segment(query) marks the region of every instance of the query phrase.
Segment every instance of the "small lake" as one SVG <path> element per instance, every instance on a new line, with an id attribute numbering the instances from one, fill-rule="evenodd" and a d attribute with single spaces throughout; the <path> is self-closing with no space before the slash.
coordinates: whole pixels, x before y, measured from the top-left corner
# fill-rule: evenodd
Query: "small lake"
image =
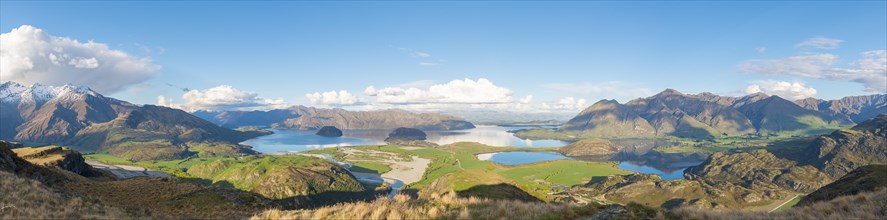
<path id="1" fill-rule="evenodd" d="M 545 161 L 565 159 L 572 159 L 558 153 L 550 152 L 533 152 L 515 151 L 513 152 L 504 152 L 490 153 L 478 154 L 477 157 L 480 160 L 488 161 L 492 161 L 499 164 L 508 165 L 518 165 L 541 162 Z"/>
<path id="2" fill-rule="evenodd" d="M 664 180 L 683 179 L 683 171 L 688 167 L 697 165 L 703 162 L 702 161 L 696 162 L 677 162 L 669 164 L 669 169 L 660 169 L 650 166 L 640 165 L 635 162 L 629 161 L 621 161 L 617 166 L 618 168 L 626 170 L 633 171 L 644 174 L 654 174 L 660 176 Z"/>
<path id="3" fill-rule="evenodd" d="M 343 137 L 325 137 L 316 135 L 315 131 L 270 129 L 274 134 L 259 137 L 242 142 L 241 144 L 252 146 L 254 150 L 265 153 L 296 152 L 322 148 L 385 144 L 384 140 L 392 130 L 343 130 Z M 555 147 L 566 146 L 568 142 L 556 140 L 522 140 L 507 131 L 528 128 L 524 127 L 477 126 L 477 128 L 452 131 L 427 131 L 427 141 L 442 145 L 460 142 L 476 142 L 492 146 L 537 147 Z"/>

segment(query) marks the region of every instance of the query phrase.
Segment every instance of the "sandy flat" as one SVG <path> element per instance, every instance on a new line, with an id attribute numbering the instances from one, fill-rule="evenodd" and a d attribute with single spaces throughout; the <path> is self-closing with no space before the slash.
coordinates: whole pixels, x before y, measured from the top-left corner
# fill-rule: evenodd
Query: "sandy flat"
<path id="1" fill-rule="evenodd" d="M 113 165 L 107 164 L 97 161 L 87 160 L 86 163 L 96 168 L 109 171 L 119 178 L 123 178 L 123 179 L 142 176 L 157 177 L 171 177 L 166 173 L 158 171 L 149 170 L 143 167 L 128 165 Z"/>
<path id="2" fill-rule="evenodd" d="M 387 178 L 396 179 L 402 181 L 404 184 L 408 185 L 412 183 L 420 181 L 428 165 L 431 161 L 427 159 L 416 156 L 412 156 L 412 161 L 387 161 L 391 163 L 390 166 L 392 170 L 381 175 L 383 178 Z"/>

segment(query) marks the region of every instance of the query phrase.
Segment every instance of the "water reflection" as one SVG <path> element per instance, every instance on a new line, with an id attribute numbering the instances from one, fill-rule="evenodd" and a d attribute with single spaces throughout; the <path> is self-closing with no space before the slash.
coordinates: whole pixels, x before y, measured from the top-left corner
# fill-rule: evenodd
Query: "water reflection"
<path id="1" fill-rule="evenodd" d="M 689 162 L 678 162 L 669 164 L 670 169 L 662 169 L 649 166 L 641 165 L 635 163 L 630 161 L 623 161 L 617 165 L 617 167 L 626 170 L 633 171 L 645 174 L 654 174 L 660 176 L 664 180 L 683 179 L 683 171 L 688 167 L 698 165 L 703 161 Z"/>
<path id="2" fill-rule="evenodd" d="M 530 128 L 531 127 L 512 127 L 490 126 L 477 126 L 477 128 L 457 131 L 436 131 L 426 132 L 428 135 L 428 141 L 442 145 L 460 142 L 476 142 L 491 146 L 503 146 L 526 147 L 556 147 L 568 145 L 568 142 L 556 140 L 524 140 L 516 137 L 507 131 L 514 130 Z"/>
<path id="3" fill-rule="evenodd" d="M 323 148 L 384 144 L 384 140 L 392 130 L 345 130 L 342 137 L 325 137 L 314 135 L 315 131 L 285 130 L 272 129 L 273 134 L 252 139 L 242 142 L 242 144 L 253 146 L 255 151 L 270 153 L 283 151 L 292 152 Z M 427 131 L 427 141 L 442 145 L 460 142 L 476 142 L 492 146 L 537 147 L 557 147 L 565 145 L 569 142 L 554 140 L 523 140 L 514 136 L 509 130 L 523 129 L 528 127 L 477 126 L 478 128 L 454 131 Z"/>

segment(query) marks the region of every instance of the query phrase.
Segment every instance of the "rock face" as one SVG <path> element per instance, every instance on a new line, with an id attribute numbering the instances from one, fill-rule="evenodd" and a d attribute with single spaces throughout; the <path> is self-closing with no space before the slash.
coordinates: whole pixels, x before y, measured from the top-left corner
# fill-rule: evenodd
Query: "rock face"
<path id="1" fill-rule="evenodd" d="M 389 134 L 385 141 L 393 140 L 397 139 L 402 140 L 426 140 L 426 133 L 421 130 L 414 128 L 406 128 L 402 127 L 396 129 Z"/>
<path id="2" fill-rule="evenodd" d="M 11 150 L 19 157 L 26 160 L 31 163 L 37 165 L 58 167 L 77 174 L 88 177 L 96 177 L 109 176 L 104 172 L 100 171 L 87 164 L 82 156 L 79 152 L 56 146 L 46 146 L 48 147 L 30 148 L 16 148 Z"/>
<path id="3" fill-rule="evenodd" d="M 315 133 L 320 136 L 331 137 L 341 137 L 343 134 L 343 132 L 337 128 L 333 126 L 323 126 L 319 131 Z"/>
<path id="4" fill-rule="evenodd" d="M 697 166 L 690 167 L 685 170 L 685 177 L 692 180 L 697 179 L 715 182 L 728 182 L 752 189 L 777 188 L 783 188 L 803 192 L 811 192 L 833 181 L 830 177 L 811 166 L 798 166 L 797 162 L 779 158 L 765 150 L 755 150 L 757 151 L 727 154 L 720 152 L 711 155 L 708 160 Z"/>
<path id="5" fill-rule="evenodd" d="M 858 106 L 842 111 L 850 113 L 841 113 L 831 110 L 823 111 L 813 100 L 805 100 L 795 103 L 776 96 L 769 96 L 762 93 L 753 94 L 743 97 L 734 97 L 720 96 L 709 93 L 691 94 L 683 94 L 670 88 L 651 97 L 636 99 L 623 104 L 610 100 L 599 101 L 581 112 L 568 122 L 559 128 L 560 132 L 571 134 L 581 137 L 631 137 L 672 136 L 696 138 L 704 138 L 725 135 L 787 133 L 791 134 L 800 133 L 818 132 L 829 127 L 853 125 L 850 114 L 858 118 L 872 117 L 874 112 L 887 111 L 887 107 L 878 107 L 885 105 L 877 98 L 859 98 L 850 100 L 865 100 L 855 102 Z"/>
<path id="6" fill-rule="evenodd" d="M 400 110 L 393 110 L 354 112 L 341 109 L 318 109 L 311 107 L 295 106 L 294 109 L 299 109 L 301 116 L 297 118 L 291 118 L 279 123 L 275 123 L 272 127 L 284 129 L 294 129 L 309 130 L 318 129 L 324 126 L 334 126 L 340 129 L 351 130 L 386 129 L 394 129 L 400 127 L 409 127 L 427 130 L 457 130 L 475 128 L 473 124 L 456 117 L 434 113 L 423 113 L 419 114 Z"/>
<path id="7" fill-rule="evenodd" d="M 821 136 L 809 147 L 809 151 L 817 152 L 814 158 L 809 159 L 815 165 L 833 178 L 838 178 L 855 169 L 868 164 L 887 164 L 887 115 L 882 114 L 870 120 L 861 123 L 850 129 L 845 129 L 836 131 L 828 135 Z"/>
<path id="8" fill-rule="evenodd" d="M 620 148 L 612 143 L 606 140 L 600 139 L 585 139 L 570 144 L 561 148 L 559 151 L 562 155 L 574 157 L 581 156 L 594 156 L 613 155 L 619 153 Z"/>
<path id="9" fill-rule="evenodd" d="M 256 136 L 256 134 L 236 131 L 220 127 L 180 110 L 151 105 L 137 106 L 126 102 L 103 96 L 87 88 L 68 85 L 57 87 L 36 84 L 28 87 L 12 82 L 0 83 L 0 118 L 4 122 L 0 126 L 0 139 L 24 141 L 71 146 L 78 149 L 108 152 L 117 156 L 132 160 L 175 159 L 205 152 L 220 156 L 223 152 L 231 156 L 252 153 L 248 148 L 236 143 Z"/>
<path id="10" fill-rule="evenodd" d="M 840 196 L 854 195 L 863 192 L 878 191 L 887 187 L 887 165 L 866 165 L 858 168 L 847 174 L 836 181 L 825 186 L 803 197 L 798 204 L 800 206 L 806 206 L 821 201 L 828 201 Z"/>

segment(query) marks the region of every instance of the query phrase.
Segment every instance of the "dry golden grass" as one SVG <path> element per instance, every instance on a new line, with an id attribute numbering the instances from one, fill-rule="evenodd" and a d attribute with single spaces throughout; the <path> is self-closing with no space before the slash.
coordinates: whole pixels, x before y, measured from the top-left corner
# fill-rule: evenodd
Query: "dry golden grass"
<path id="1" fill-rule="evenodd" d="M 883 219 L 887 214 L 887 189 L 883 189 L 879 191 L 861 193 L 856 195 L 839 197 L 830 201 L 818 202 L 808 206 L 794 207 L 786 210 L 769 213 L 763 212 L 737 211 L 718 211 L 694 209 L 687 208 L 676 210 L 675 213 L 682 218 L 689 219 L 743 220 L 789 219 Z"/>
<path id="2" fill-rule="evenodd" d="M 405 195 L 399 195 L 394 198 L 381 198 L 368 202 L 345 203 L 308 210 L 297 210 L 291 211 L 269 210 L 251 218 L 255 220 L 266 219 L 274 220 L 281 219 L 571 219 L 579 217 L 593 215 L 605 207 L 598 205 L 579 206 L 570 204 L 565 204 L 517 201 L 511 200 L 495 200 L 475 198 L 458 198 L 454 192 L 448 192 L 441 195 L 434 193 L 427 199 L 413 199 Z"/>
<path id="3" fill-rule="evenodd" d="M 29 179 L 23 178 L 7 172 L 0 171 L 0 214 L 0 219 L 118 219 L 140 217 L 146 217 L 141 215 L 136 216 L 121 209 L 91 202 L 78 198 L 67 198 L 59 194 L 52 191 L 38 182 Z"/>

